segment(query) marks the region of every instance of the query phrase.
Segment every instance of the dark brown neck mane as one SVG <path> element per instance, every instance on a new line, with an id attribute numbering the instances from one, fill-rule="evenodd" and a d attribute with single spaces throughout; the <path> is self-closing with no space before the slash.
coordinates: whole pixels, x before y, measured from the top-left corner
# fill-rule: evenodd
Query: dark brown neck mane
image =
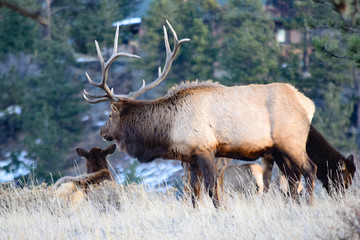
<path id="1" fill-rule="evenodd" d="M 169 135 L 171 128 L 171 120 L 176 111 L 176 104 L 169 102 L 165 108 L 163 104 L 159 107 L 160 103 L 156 100 L 152 101 L 128 101 L 123 103 L 123 108 L 121 112 L 121 121 L 118 126 L 119 128 L 119 137 L 117 140 L 121 149 L 125 150 L 129 155 L 137 159 L 141 162 L 149 162 L 157 158 L 170 158 L 169 153 L 170 139 Z"/>

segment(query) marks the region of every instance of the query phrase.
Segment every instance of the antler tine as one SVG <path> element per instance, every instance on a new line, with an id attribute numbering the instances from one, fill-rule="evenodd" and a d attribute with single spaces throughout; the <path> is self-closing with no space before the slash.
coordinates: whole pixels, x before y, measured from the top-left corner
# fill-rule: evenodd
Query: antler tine
<path id="1" fill-rule="evenodd" d="M 183 43 L 191 40 L 187 38 L 186 38 L 179 40 L 178 41 L 177 35 L 175 31 L 169 22 L 166 19 L 166 22 L 170 29 L 174 37 L 174 44 L 172 52 L 169 44 L 167 31 L 165 26 L 163 26 L 164 32 L 164 39 L 166 50 L 166 57 L 165 64 L 163 69 L 162 71 L 160 66 L 158 72 L 158 78 L 156 79 L 148 85 L 143 85 L 141 88 L 134 92 L 127 95 L 116 95 L 116 97 L 121 98 L 127 98 L 134 99 L 136 98 L 145 92 L 153 88 L 161 83 L 166 77 L 170 69 L 177 52 L 182 44 Z"/>
<path id="2" fill-rule="evenodd" d="M 117 25 L 116 31 L 114 39 L 114 44 L 113 51 L 111 57 L 107 60 L 109 61 L 105 62 L 102 56 L 100 48 L 98 43 L 95 39 L 95 44 L 102 72 L 102 78 L 99 84 L 93 81 L 87 73 L 86 74 L 88 80 L 91 85 L 98 87 L 103 89 L 106 93 L 105 95 L 95 95 L 89 94 L 85 89 L 83 95 L 86 101 L 90 103 L 96 103 L 104 101 L 109 101 L 109 100 L 114 102 L 118 101 L 119 97 L 119 96 L 115 95 L 113 91 L 110 90 L 106 83 L 107 82 L 108 74 L 108 70 L 111 65 L 118 57 L 123 56 L 138 58 L 140 58 L 141 57 L 133 54 L 122 52 L 117 52 L 118 48 L 119 25 Z"/>
<path id="3" fill-rule="evenodd" d="M 88 98 L 84 93 L 83 95 L 84 99 L 88 102 L 92 104 L 93 104 L 105 101 L 109 101 L 109 98 L 107 97 L 100 97 L 102 98 L 97 97 L 96 99 L 92 99 Z"/>
<path id="4" fill-rule="evenodd" d="M 99 95 L 95 95 L 91 94 L 84 89 L 83 92 L 83 94 L 87 96 L 89 98 L 94 98 L 101 97 L 99 98 L 108 97 L 107 94 Z"/>
<path id="5" fill-rule="evenodd" d="M 164 40 L 166 51 L 166 55 L 167 57 L 170 53 L 171 54 L 170 44 L 169 44 L 167 31 L 165 26 L 163 26 L 164 36 Z M 174 41 L 176 44 L 176 40 L 174 36 Z M 174 47 L 175 49 L 175 46 Z"/>
<path id="6" fill-rule="evenodd" d="M 101 51 L 98 43 L 95 39 L 95 44 L 97 52 L 98 57 L 100 62 L 101 68 L 103 71 L 105 63 L 101 53 Z"/>
<path id="7" fill-rule="evenodd" d="M 190 41 L 190 39 L 189 38 L 185 38 L 180 40 L 179 41 L 177 35 L 175 31 L 171 25 L 168 21 L 167 19 L 166 21 L 174 37 L 174 42 L 180 46 L 181 44 L 185 42 Z M 173 49 L 177 51 L 180 48 L 176 48 L 176 50 L 175 47 L 173 47 L 175 48 Z"/>

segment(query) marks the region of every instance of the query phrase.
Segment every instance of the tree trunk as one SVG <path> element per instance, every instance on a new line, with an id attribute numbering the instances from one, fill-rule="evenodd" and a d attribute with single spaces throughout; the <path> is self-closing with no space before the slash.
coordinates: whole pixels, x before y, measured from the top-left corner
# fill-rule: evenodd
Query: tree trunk
<path id="1" fill-rule="evenodd" d="M 355 103 L 356 109 L 354 109 L 356 113 L 355 119 L 356 117 L 356 123 L 355 121 L 357 132 L 360 132 L 360 78 L 359 69 L 355 67 L 353 69 L 354 84 L 355 90 Z"/>
<path id="2" fill-rule="evenodd" d="M 45 28 L 45 33 L 46 31 L 45 37 L 49 39 L 51 39 L 51 0 L 46 0 L 46 16 L 48 23 L 48 24 Z"/>
<path id="3" fill-rule="evenodd" d="M 356 127 L 358 132 L 360 132 L 360 79 L 358 69 L 356 69 L 356 73 L 355 83 L 356 99 L 357 110 L 356 123 Z"/>

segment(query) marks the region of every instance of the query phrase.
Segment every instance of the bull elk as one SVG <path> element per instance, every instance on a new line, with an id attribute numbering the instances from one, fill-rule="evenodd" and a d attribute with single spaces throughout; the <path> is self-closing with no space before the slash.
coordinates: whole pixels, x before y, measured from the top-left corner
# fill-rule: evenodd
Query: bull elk
<path id="1" fill-rule="evenodd" d="M 317 166 L 317 170 L 316 177 L 322 182 L 323 186 L 330 195 L 333 192 L 343 192 L 344 189 L 350 186 L 356 170 L 353 155 L 346 157 L 339 152 L 333 147 L 329 143 L 313 125 L 311 125 L 306 146 L 307 153 Z M 289 159 L 278 153 L 274 153 L 268 155 L 263 158 L 263 175 L 266 192 L 268 188 L 271 180 L 271 172 L 274 162 L 275 161 L 281 170 L 286 174 L 289 179 L 290 193 L 296 191 L 299 181 L 301 177 L 301 173 L 295 171 L 291 168 Z"/>
<path id="2" fill-rule="evenodd" d="M 81 148 L 76 148 L 77 155 L 84 158 L 87 160 L 86 165 L 87 169 L 86 173 L 79 176 L 74 177 L 66 176 L 61 178 L 55 183 L 54 187 L 61 197 L 62 196 L 74 199 L 80 198 L 80 199 L 84 197 L 84 193 L 86 193 L 90 185 L 98 184 L 102 182 L 107 180 L 111 181 L 115 179 L 114 177 L 108 169 L 107 156 L 111 155 L 116 149 L 116 145 L 112 144 L 104 150 L 100 148 L 93 148 L 89 151 Z"/>
<path id="3" fill-rule="evenodd" d="M 290 84 L 278 83 L 263 85 L 254 84 L 245 86 L 238 86 L 228 87 L 211 81 L 184 83 L 171 89 L 166 96 L 153 100 L 134 100 L 140 95 L 156 86 L 166 78 L 172 63 L 181 45 L 190 39 L 178 40 L 176 33 L 171 25 L 167 23 L 174 37 L 174 43 L 173 50 L 170 49 L 166 27 L 163 26 L 166 50 L 166 59 L 164 69 L 159 68 L 159 76 L 149 85 L 144 84 L 140 89 L 127 95 L 118 95 L 106 85 L 109 67 L 116 58 L 120 56 L 139 57 L 132 54 L 117 52 L 118 32 L 118 27 L 115 36 L 113 54 L 105 64 L 97 41 L 95 43 L 102 70 L 102 78 L 100 83 L 96 83 L 86 74 L 90 84 L 103 89 L 106 94 L 97 96 L 84 91 L 84 98 L 90 103 L 96 103 L 104 101 L 111 101 L 111 110 L 108 121 L 100 130 L 101 137 L 108 141 L 116 141 L 119 149 L 126 152 L 143 163 L 152 161 L 156 158 L 171 159 L 176 159 L 190 164 L 192 196 L 192 202 L 194 206 L 200 189 L 200 175 L 204 178 L 205 186 L 215 206 L 219 204 L 218 177 L 215 167 L 215 157 L 222 157 L 244 159 L 251 161 L 275 150 L 280 152 L 289 158 L 292 167 L 303 174 L 307 181 L 308 201 L 312 204 L 316 173 L 316 166 L 307 155 L 305 147 L 307 138 L 315 108 L 314 103 Z"/>

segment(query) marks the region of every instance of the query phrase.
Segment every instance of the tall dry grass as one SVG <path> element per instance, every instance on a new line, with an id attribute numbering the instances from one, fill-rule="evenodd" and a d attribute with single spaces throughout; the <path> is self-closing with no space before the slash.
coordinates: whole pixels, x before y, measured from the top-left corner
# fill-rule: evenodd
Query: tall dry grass
<path id="1" fill-rule="evenodd" d="M 107 183 L 92 189 L 89 194 L 87 200 L 74 197 L 71 203 L 55 193 L 51 186 L 40 185 L 34 186 L 30 184 L 23 188 L 16 188 L 10 185 L 3 185 L 0 189 L 0 239 L 176 239 L 340 239 L 359 239 L 360 233 L 360 199 L 359 182 L 358 179 L 344 197 L 337 196 L 331 199 L 322 189 L 315 194 L 315 202 L 313 207 L 307 206 L 301 197 L 301 204 L 289 202 L 278 190 L 273 188 L 269 193 L 260 195 L 250 195 L 246 197 L 234 192 L 228 191 L 223 201 L 223 207 L 215 210 L 209 197 L 204 197 L 197 210 L 192 208 L 190 201 L 184 200 L 172 190 L 162 193 L 149 191 L 142 185 L 134 185 L 124 186 L 117 184 Z"/>

